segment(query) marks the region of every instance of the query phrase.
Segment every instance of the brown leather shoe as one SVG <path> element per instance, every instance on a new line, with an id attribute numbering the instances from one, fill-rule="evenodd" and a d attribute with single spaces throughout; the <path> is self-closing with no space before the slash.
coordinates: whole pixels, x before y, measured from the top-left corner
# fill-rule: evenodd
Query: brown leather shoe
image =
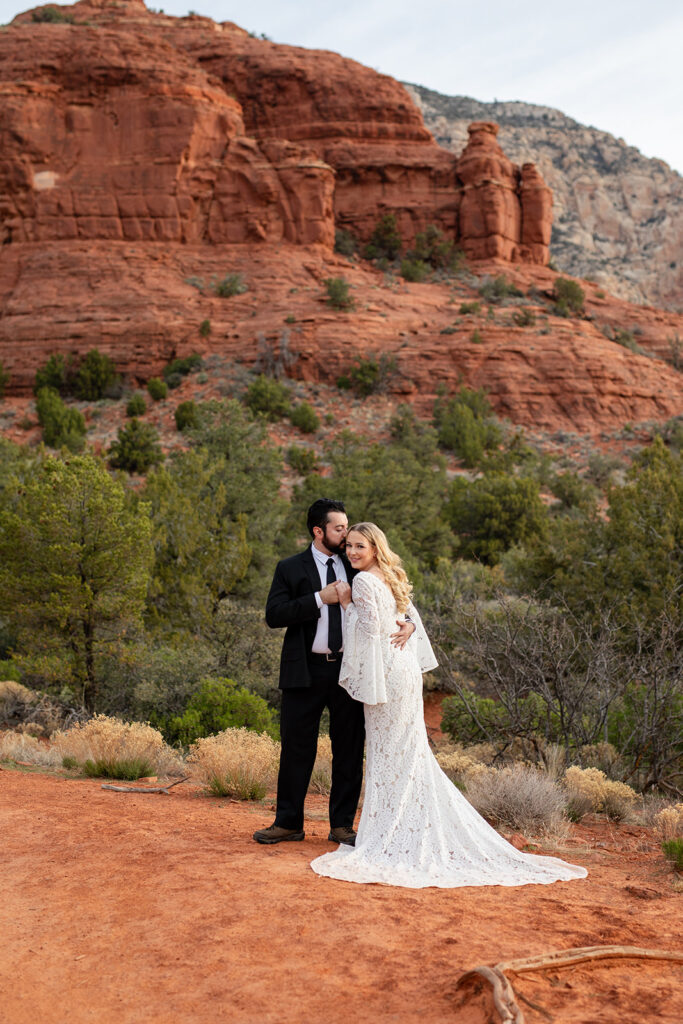
<path id="1" fill-rule="evenodd" d="M 346 826 L 340 826 L 342 827 L 331 828 L 328 838 L 329 841 L 351 846 L 355 846 L 356 838 L 356 833 L 353 828 Z"/>
<path id="2" fill-rule="evenodd" d="M 305 834 L 303 830 L 297 830 L 285 829 L 274 824 L 266 828 L 256 831 L 253 835 L 253 839 L 257 842 L 263 844 L 273 844 L 285 841 L 303 841 Z"/>

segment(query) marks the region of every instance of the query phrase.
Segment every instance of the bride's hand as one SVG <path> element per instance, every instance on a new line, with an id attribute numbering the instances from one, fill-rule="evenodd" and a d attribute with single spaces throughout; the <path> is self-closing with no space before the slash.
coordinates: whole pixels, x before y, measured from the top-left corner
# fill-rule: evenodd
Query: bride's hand
<path id="1" fill-rule="evenodd" d="M 416 628 L 415 623 L 401 620 L 396 620 L 396 623 L 399 628 L 397 632 L 390 634 L 390 638 L 391 644 L 402 650 L 412 635 Z"/>
<path id="2" fill-rule="evenodd" d="M 348 583 L 340 580 L 335 583 L 339 599 L 339 602 L 345 610 L 352 601 L 351 592 L 351 588 Z"/>

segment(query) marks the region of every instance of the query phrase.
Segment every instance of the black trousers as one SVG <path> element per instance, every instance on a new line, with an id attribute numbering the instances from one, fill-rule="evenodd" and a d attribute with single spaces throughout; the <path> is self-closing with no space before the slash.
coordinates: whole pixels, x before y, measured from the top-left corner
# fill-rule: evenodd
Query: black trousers
<path id="1" fill-rule="evenodd" d="M 320 720 L 324 708 L 328 706 L 330 714 L 330 736 L 332 748 L 332 780 L 329 804 L 330 827 L 352 826 L 357 808 L 362 784 L 364 740 L 365 736 L 363 704 L 352 699 L 338 684 L 340 661 L 332 662 L 313 658 L 309 664 L 312 680 L 311 687 L 289 688 L 282 690 L 281 717 L 281 748 L 275 824 L 286 829 L 303 829 L 305 798 L 315 761 Z"/>

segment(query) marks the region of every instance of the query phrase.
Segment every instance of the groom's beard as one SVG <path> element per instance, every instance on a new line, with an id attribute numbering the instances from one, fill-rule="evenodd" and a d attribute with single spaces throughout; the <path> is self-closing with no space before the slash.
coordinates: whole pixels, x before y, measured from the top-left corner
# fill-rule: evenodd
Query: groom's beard
<path id="1" fill-rule="evenodd" d="M 324 541 L 326 549 L 333 555 L 340 555 L 344 554 L 346 545 L 345 539 L 340 541 L 332 540 L 326 536 Z"/>

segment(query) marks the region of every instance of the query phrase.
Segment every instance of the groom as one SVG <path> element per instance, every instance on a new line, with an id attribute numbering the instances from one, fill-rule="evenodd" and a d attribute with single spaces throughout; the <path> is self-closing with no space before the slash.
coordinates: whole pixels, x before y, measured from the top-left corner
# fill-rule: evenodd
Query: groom
<path id="1" fill-rule="evenodd" d="M 266 621 L 271 628 L 286 627 L 280 665 L 281 713 L 281 751 L 275 823 L 254 833 L 253 839 L 263 844 L 303 840 L 304 802 L 316 756 L 320 720 L 324 707 L 329 707 L 332 751 L 332 781 L 329 804 L 330 841 L 354 846 L 356 835 L 353 825 L 362 783 L 364 735 L 364 705 L 352 699 L 338 683 L 342 656 L 343 611 L 339 602 L 339 592 L 350 584 L 354 573 L 344 554 L 348 522 L 343 502 L 321 497 L 308 508 L 307 523 L 313 542 L 302 552 L 278 563 L 266 605 Z M 414 627 L 405 623 L 398 633 L 403 643 Z"/>

